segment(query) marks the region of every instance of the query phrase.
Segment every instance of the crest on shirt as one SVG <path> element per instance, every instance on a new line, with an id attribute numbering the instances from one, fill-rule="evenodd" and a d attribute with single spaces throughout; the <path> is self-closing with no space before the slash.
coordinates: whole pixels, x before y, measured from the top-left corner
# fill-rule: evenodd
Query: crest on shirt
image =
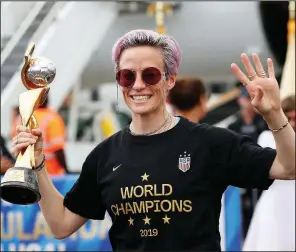
<path id="1" fill-rule="evenodd" d="M 190 154 L 187 154 L 185 151 L 184 153 L 180 155 L 179 160 L 179 166 L 178 166 L 181 171 L 184 172 L 188 171 L 190 169 L 191 159 Z"/>

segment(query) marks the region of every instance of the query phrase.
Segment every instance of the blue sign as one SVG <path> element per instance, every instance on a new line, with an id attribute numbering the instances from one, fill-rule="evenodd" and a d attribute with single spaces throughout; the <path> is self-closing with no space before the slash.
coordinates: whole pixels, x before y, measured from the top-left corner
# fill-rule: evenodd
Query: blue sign
<path id="1" fill-rule="evenodd" d="M 1 251 L 87 251 L 108 251 L 112 250 L 109 240 L 108 234 L 111 224 L 111 219 L 107 214 L 103 221 L 94 220 L 90 220 L 73 235 L 63 240 L 58 240 L 53 237 L 49 228 L 41 212 L 38 204 L 24 206 L 11 204 L 2 200 L 1 203 Z M 59 192 L 64 195 L 70 190 L 78 177 L 77 175 L 67 175 L 53 178 L 53 183 Z"/>

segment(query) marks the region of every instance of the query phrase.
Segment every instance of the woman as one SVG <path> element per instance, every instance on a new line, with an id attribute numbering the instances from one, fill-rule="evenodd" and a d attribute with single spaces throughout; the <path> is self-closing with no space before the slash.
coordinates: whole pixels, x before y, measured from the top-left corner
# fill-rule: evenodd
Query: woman
<path id="1" fill-rule="evenodd" d="M 167 113 L 165 106 L 168 91 L 174 86 L 181 56 L 180 48 L 173 38 L 146 30 L 135 30 L 126 34 L 114 44 L 113 57 L 116 73 L 116 79 L 121 88 L 122 94 L 126 103 L 132 111 L 132 122 L 130 126 L 100 143 L 86 158 L 79 178 L 71 190 L 63 197 L 54 187 L 44 165 L 42 151 L 42 137 L 40 129 L 35 129 L 30 132 L 20 125 L 11 151 L 16 154 L 30 144 L 35 144 L 36 167 L 42 198 L 39 203 L 44 216 L 54 236 L 58 239 L 66 238 L 76 231 L 89 219 L 103 219 L 106 209 L 113 221 L 109 237 L 114 250 L 220 250 L 220 236 L 218 231 L 221 196 L 225 189 L 229 185 L 267 189 L 274 179 L 295 179 L 295 153 L 294 132 L 286 120 L 281 108 L 278 84 L 275 79 L 272 61 L 268 60 L 268 78 L 257 55 L 253 56 L 256 65 L 257 75 L 247 56 L 243 53 L 242 60 L 251 79 L 250 81 L 234 63 L 231 67 L 237 78 L 246 85 L 252 97 L 252 103 L 261 113 L 274 133 L 274 137 L 277 144 L 277 151 L 268 148 L 264 149 L 252 143 L 249 138 L 240 136 L 227 130 L 193 123 L 181 117 L 174 117 Z"/>

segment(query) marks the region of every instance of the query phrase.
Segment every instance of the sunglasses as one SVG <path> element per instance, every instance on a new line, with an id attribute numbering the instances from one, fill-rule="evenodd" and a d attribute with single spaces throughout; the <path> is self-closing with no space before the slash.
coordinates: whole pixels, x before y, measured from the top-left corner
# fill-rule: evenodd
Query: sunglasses
<path id="1" fill-rule="evenodd" d="M 148 86 L 155 85 L 160 81 L 163 76 L 165 80 L 166 75 L 165 72 L 161 72 L 158 68 L 153 67 L 149 67 L 144 69 L 141 71 L 141 77 L 143 82 Z M 132 70 L 128 69 L 120 69 L 116 74 L 116 80 L 119 85 L 126 88 L 132 87 L 135 83 L 136 79 L 136 72 Z"/>

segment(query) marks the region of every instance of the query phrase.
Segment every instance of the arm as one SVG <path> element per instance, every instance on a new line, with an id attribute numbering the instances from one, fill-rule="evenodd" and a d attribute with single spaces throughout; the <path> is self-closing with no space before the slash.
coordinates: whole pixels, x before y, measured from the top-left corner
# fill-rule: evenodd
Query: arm
<path id="1" fill-rule="evenodd" d="M 83 165 L 81 174 L 71 190 L 64 197 L 57 191 L 52 182 L 52 181 L 45 168 L 37 172 L 41 196 L 41 199 L 39 203 L 41 210 L 50 229 L 55 238 L 60 239 L 68 237 L 80 228 L 89 219 L 104 219 L 105 208 L 98 197 L 98 189 L 96 185 L 96 166 L 91 165 L 94 161 L 90 160 L 93 156 L 95 159 L 98 155 L 92 155 L 92 157 L 88 157 Z M 42 149 L 43 141 L 42 134 L 40 129 L 33 129 L 31 132 L 23 126 L 17 126 L 18 135 L 13 140 L 11 147 L 11 152 L 16 157 L 22 149 L 32 144 L 35 144 L 35 162 L 37 166 L 41 163 L 43 158 Z"/>
<path id="2" fill-rule="evenodd" d="M 270 176 L 272 179 L 291 180 L 295 180 L 295 133 L 289 123 L 286 127 L 277 132 L 273 132 L 273 136 L 275 141 L 276 147 L 277 155 L 272 165 L 270 172 Z M 272 113 L 264 116 L 264 118 L 271 129 L 277 129 L 284 125 L 287 120 L 282 110 L 278 112 Z"/>
<path id="3" fill-rule="evenodd" d="M 225 186 L 231 185 L 235 187 L 265 190 L 269 188 L 273 181 L 269 175 L 272 165 L 277 155 L 276 150 L 269 148 L 263 148 L 254 142 L 250 137 L 236 133 L 227 129 L 213 127 L 209 127 L 208 132 L 206 135 L 207 139 L 210 140 L 210 157 L 211 163 L 210 174 L 211 178 L 215 184 L 221 184 Z"/>
<path id="4" fill-rule="evenodd" d="M 251 98 L 252 104 L 263 117 L 271 129 L 278 129 L 285 125 L 287 120 L 282 110 L 281 105 L 279 86 L 275 76 L 273 63 L 271 59 L 267 59 L 268 71 L 268 75 L 264 70 L 259 57 L 255 54 L 252 55 L 255 65 L 255 69 L 252 65 L 247 55 L 242 53 L 241 58 L 247 73 L 248 77 L 244 74 L 236 64 L 232 64 L 231 67 L 238 80 L 243 83 Z M 269 173 L 271 179 L 282 179 L 284 180 L 295 179 L 295 134 L 289 123 L 285 128 L 273 133 L 276 145 L 277 154 Z"/>
<path id="5" fill-rule="evenodd" d="M 64 197 L 57 191 L 52 182 L 52 181 L 45 168 L 38 172 L 37 173 L 41 195 L 41 199 L 39 203 L 41 210 L 50 229 L 52 233 L 56 239 L 63 239 L 69 236 L 75 232 L 83 225 L 86 223 L 87 219 L 76 214 L 72 212 L 63 205 Z M 37 163 L 41 163 L 40 161 Z"/>

